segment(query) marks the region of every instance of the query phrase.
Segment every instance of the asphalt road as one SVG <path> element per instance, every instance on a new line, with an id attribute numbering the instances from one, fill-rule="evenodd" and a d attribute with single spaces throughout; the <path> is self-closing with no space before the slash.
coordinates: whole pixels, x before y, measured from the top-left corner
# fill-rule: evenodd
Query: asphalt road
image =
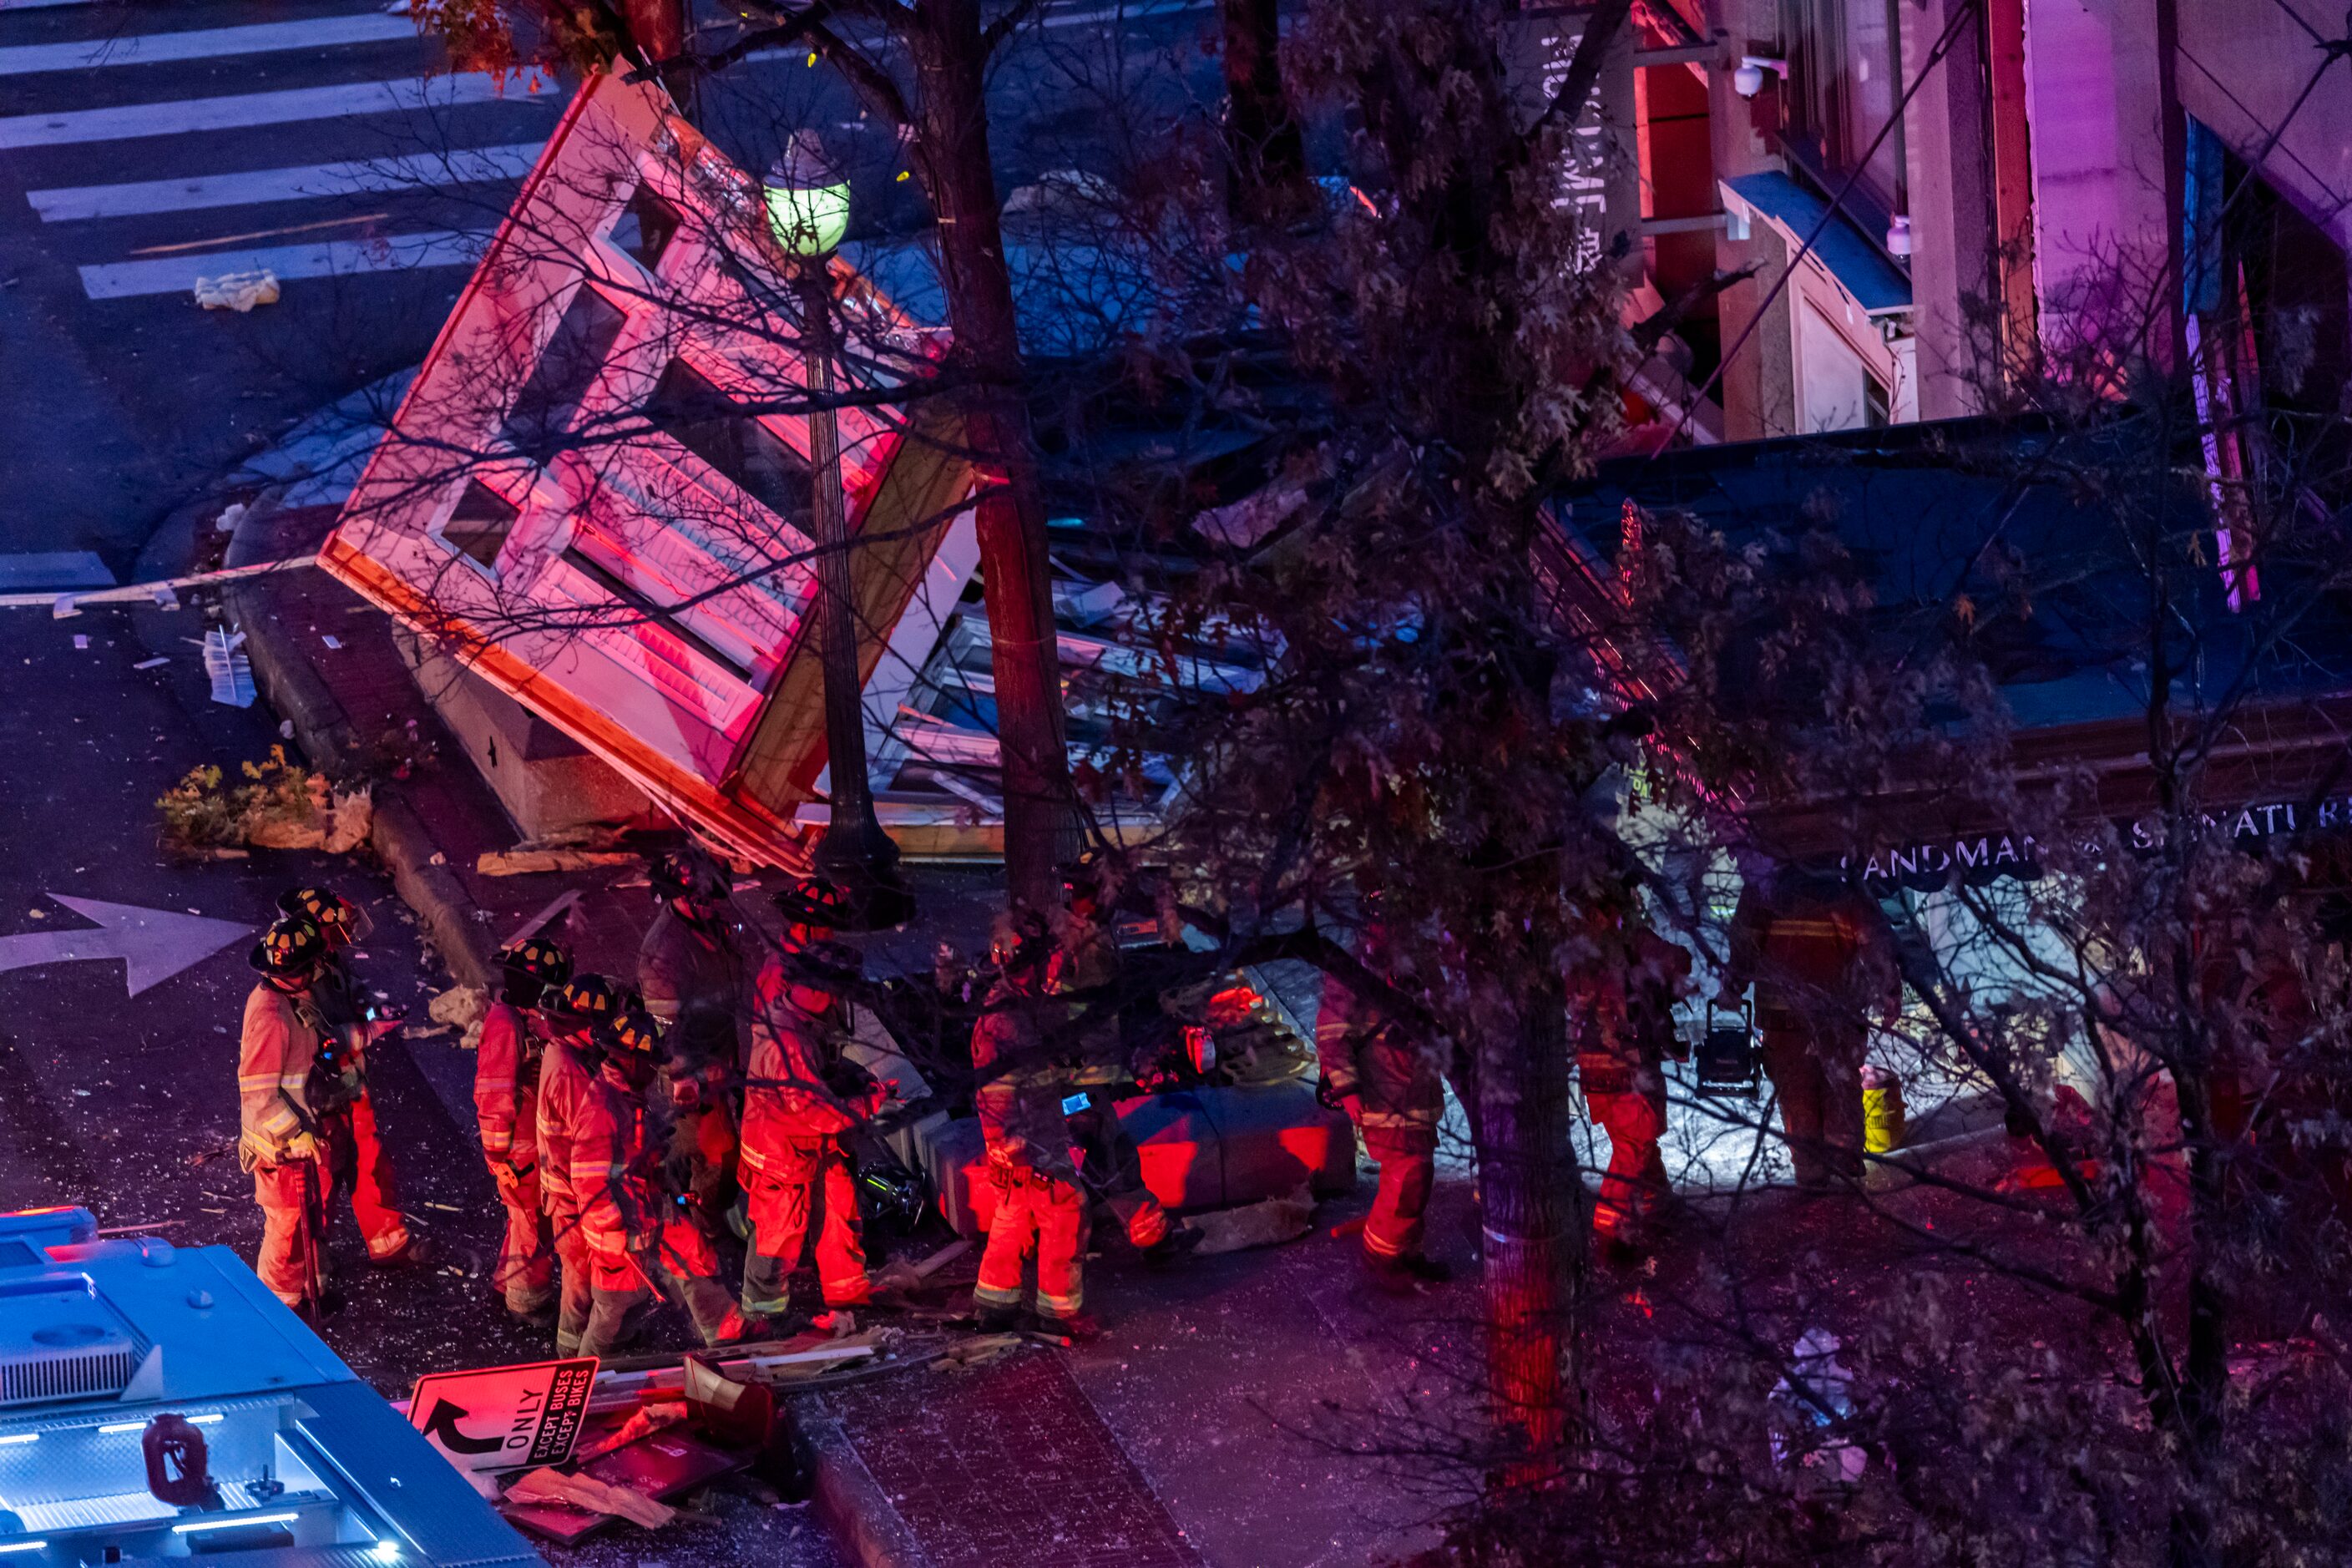
<path id="1" fill-rule="evenodd" d="M 118 577 L 166 514 L 302 416 L 422 357 L 466 277 L 473 247 L 495 226 L 567 95 L 565 83 L 452 74 L 443 56 L 378 0 L 0 0 L 0 363 L 9 367 L 10 396 L 0 400 L 0 552 L 90 551 Z M 999 116 L 991 142 L 1007 192 L 1041 172 L 1119 154 L 1112 100 L 1147 79 L 1185 94 L 1159 65 L 1181 58 L 1197 78 L 1210 0 L 1150 0 L 1141 6 L 1062 0 L 1008 49 L 991 79 Z M 914 187 L 896 181 L 896 138 L 877 130 L 832 76 L 792 51 L 745 62 L 699 89 L 699 119 L 747 167 L 762 168 L 793 127 L 818 127 L 859 175 L 854 238 L 909 230 L 927 221 Z M 283 280 L 283 299 L 243 315 L 195 306 L 195 279 L 266 266 Z"/>

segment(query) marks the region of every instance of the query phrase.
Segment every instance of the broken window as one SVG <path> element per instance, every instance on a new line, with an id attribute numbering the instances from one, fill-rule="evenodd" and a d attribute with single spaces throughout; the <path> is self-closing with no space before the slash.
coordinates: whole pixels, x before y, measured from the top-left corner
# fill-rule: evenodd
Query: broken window
<path id="1" fill-rule="evenodd" d="M 442 529 L 442 538 L 454 548 L 485 566 L 494 568 L 506 540 L 520 515 L 520 508 L 477 479 L 468 479 L 453 512 Z"/>
<path id="2" fill-rule="evenodd" d="M 656 268 L 660 259 L 683 222 L 679 212 L 641 184 L 632 195 L 609 232 L 612 241 L 650 272 Z"/>
<path id="3" fill-rule="evenodd" d="M 501 437 L 519 450 L 541 461 L 578 413 L 582 402 L 608 357 L 626 321 L 626 314 L 593 289 L 583 286 L 575 293 L 502 426 Z"/>
<path id="4" fill-rule="evenodd" d="M 766 508 L 798 527 L 805 527 L 814 492 L 809 464 L 770 429 L 680 358 L 671 360 L 646 409 L 647 418 Z"/>

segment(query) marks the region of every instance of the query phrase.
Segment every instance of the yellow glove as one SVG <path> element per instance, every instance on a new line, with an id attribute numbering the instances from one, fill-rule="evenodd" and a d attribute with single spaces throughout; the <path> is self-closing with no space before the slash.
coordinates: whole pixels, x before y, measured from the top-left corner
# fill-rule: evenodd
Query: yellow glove
<path id="1" fill-rule="evenodd" d="M 319 1159 L 320 1152 L 319 1142 L 312 1134 L 299 1131 L 289 1137 L 286 1143 L 283 1158 L 289 1161 L 310 1161 Z"/>

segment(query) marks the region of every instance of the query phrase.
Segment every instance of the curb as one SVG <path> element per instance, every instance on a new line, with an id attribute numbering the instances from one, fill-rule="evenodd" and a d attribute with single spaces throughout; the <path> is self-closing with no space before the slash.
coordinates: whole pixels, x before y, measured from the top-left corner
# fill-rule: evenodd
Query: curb
<path id="1" fill-rule="evenodd" d="M 814 1457 L 812 1511 L 856 1568 L 935 1568 L 934 1563 L 866 1468 L 820 1395 L 814 1402 L 815 1409 L 794 1412 Z"/>
<path id="2" fill-rule="evenodd" d="M 398 895 L 421 918 L 457 984 L 487 990 L 495 988 L 495 964 L 478 907 L 446 864 L 434 863 L 440 852 L 425 825 L 391 781 L 373 780 L 372 846 L 389 868 Z M 267 578 L 226 587 L 222 595 L 232 623 L 245 633 L 245 646 L 258 692 L 293 728 L 296 738 L 313 763 L 338 773 L 357 773 L 359 748 L 348 717 L 317 671 L 266 610 Z M 279 492 L 272 489 L 251 504 L 232 534 L 226 563 L 235 567 L 265 558 L 257 541 L 260 521 L 278 510 Z"/>

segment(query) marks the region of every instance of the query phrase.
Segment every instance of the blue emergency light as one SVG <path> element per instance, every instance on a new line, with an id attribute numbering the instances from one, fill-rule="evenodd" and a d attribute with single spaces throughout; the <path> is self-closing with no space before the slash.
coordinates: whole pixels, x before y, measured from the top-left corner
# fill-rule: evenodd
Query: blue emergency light
<path id="1" fill-rule="evenodd" d="M 180 1250 L 163 1239 L 100 1240 L 89 1211 L 70 1207 L 0 1215 L 0 1568 L 57 1568 L 203 1557 L 233 1568 L 370 1568 L 394 1564 L 530 1565 L 543 1561 L 436 1451 L 224 1247 Z"/>

